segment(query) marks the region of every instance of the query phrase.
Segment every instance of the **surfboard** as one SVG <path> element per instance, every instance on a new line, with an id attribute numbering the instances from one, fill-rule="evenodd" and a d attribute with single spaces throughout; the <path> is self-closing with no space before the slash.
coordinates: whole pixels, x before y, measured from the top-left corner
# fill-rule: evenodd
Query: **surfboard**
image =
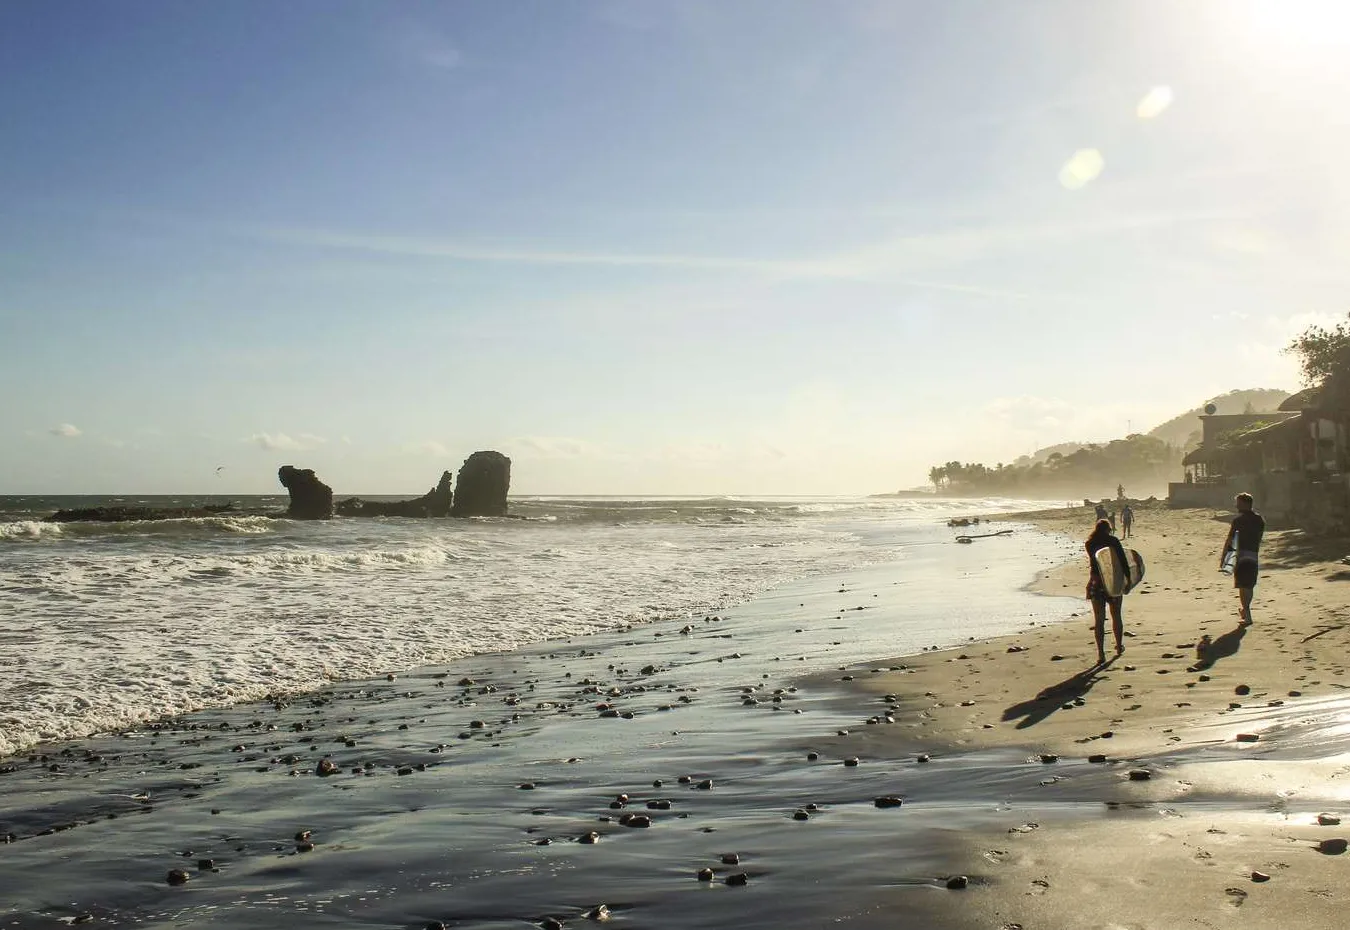
<path id="1" fill-rule="evenodd" d="M 1224 553 L 1221 558 L 1220 571 L 1225 574 L 1231 574 L 1234 572 L 1239 540 L 1239 534 L 1234 531 L 1232 543 L 1233 547 Z"/>
<path id="2" fill-rule="evenodd" d="M 1125 566 L 1119 563 L 1112 547 L 1103 547 L 1095 552 L 1094 557 L 1108 595 L 1114 597 L 1129 593 L 1142 581 L 1145 571 L 1145 564 L 1141 555 L 1134 549 L 1124 550 L 1129 566 L 1129 575 L 1128 584 L 1125 574 Z"/>

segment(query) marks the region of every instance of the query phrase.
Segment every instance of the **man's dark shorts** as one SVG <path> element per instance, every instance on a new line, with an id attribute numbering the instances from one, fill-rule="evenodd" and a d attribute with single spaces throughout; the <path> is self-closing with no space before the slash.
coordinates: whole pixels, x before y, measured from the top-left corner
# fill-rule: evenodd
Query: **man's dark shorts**
<path id="1" fill-rule="evenodd" d="M 1234 569 L 1234 588 L 1252 588 L 1256 586 L 1258 577 L 1258 561 L 1254 559 L 1239 559 L 1236 563 Z"/>

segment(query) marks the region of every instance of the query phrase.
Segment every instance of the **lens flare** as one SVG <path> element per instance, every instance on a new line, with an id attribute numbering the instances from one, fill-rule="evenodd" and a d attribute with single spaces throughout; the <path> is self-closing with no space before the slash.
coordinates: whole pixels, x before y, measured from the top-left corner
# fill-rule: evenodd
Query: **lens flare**
<path id="1" fill-rule="evenodd" d="M 1059 181 L 1066 189 L 1073 190 L 1081 189 L 1098 177 L 1104 168 L 1104 158 L 1098 149 L 1080 149 L 1064 163 L 1059 172 Z"/>
<path id="2" fill-rule="evenodd" d="M 1139 102 L 1136 109 L 1137 117 L 1145 120 L 1155 118 L 1169 108 L 1175 98 L 1172 89 L 1167 86 L 1158 86 L 1151 89 Z"/>

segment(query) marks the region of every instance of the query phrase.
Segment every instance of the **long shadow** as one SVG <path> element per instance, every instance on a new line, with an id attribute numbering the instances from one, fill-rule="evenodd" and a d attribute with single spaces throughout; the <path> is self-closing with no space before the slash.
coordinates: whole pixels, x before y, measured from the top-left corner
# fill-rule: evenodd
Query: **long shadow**
<path id="1" fill-rule="evenodd" d="M 1295 530 L 1276 537 L 1262 551 L 1263 567 L 1288 568 L 1303 566 L 1316 563 L 1333 563 L 1345 556 L 1350 542 L 1348 538 L 1318 535 L 1301 530 Z"/>
<path id="2" fill-rule="evenodd" d="M 1062 707 L 1065 702 L 1086 695 L 1115 661 L 1114 656 L 1105 663 L 1094 665 L 1042 690 L 1034 697 L 1010 706 L 1003 713 L 1001 719 L 1005 722 L 1021 717 L 1015 728 L 1024 729 L 1040 723 Z"/>
<path id="3" fill-rule="evenodd" d="M 1250 628 L 1247 624 L 1239 623 L 1234 629 L 1223 634 L 1216 639 L 1212 640 L 1209 647 L 1206 651 L 1204 660 L 1196 663 L 1192 668 L 1199 670 L 1210 668 L 1220 660 L 1234 655 L 1240 650 L 1242 640 Z"/>

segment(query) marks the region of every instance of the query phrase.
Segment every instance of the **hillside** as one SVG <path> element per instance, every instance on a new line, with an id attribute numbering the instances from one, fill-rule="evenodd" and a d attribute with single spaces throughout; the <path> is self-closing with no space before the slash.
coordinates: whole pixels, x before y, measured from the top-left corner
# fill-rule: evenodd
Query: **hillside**
<path id="1" fill-rule="evenodd" d="M 1273 412 L 1291 394 L 1287 391 L 1275 389 L 1238 389 L 1204 402 L 1215 404 L 1218 414 L 1262 413 Z M 1151 430 L 1147 435 L 1160 439 L 1169 445 L 1182 447 L 1188 449 L 1198 445 L 1200 437 L 1200 426 L 1197 418 L 1203 414 L 1205 403 L 1173 418 Z"/>

